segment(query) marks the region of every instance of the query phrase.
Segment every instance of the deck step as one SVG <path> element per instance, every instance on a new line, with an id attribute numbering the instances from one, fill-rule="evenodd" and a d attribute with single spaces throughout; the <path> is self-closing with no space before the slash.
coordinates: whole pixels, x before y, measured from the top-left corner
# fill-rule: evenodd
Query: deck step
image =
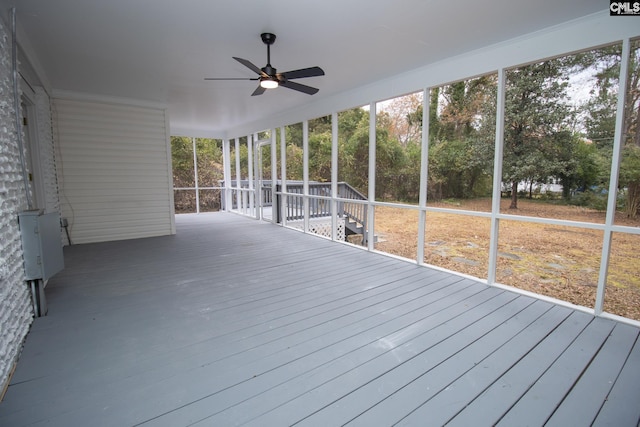
<path id="1" fill-rule="evenodd" d="M 360 223 L 350 218 L 345 218 L 345 237 L 349 235 L 362 235 L 363 237 L 361 245 L 367 245 L 368 241 L 367 238 L 368 234 L 364 226 Z M 374 234 L 374 243 L 378 242 L 378 236 Z"/>

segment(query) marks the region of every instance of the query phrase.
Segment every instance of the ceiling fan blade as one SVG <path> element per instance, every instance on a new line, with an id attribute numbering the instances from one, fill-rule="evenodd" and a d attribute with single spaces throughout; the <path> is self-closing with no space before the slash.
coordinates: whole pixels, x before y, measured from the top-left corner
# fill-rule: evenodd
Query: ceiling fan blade
<path id="1" fill-rule="evenodd" d="M 298 91 L 311 95 L 316 94 L 319 90 L 319 89 L 308 86 L 301 84 L 289 81 L 281 81 L 280 84 L 281 86 Z"/>
<path id="2" fill-rule="evenodd" d="M 292 79 L 306 78 L 309 77 L 321 76 L 325 75 L 324 71 L 318 66 L 313 67 L 285 72 L 280 74 L 283 77 L 289 80 Z"/>
<path id="3" fill-rule="evenodd" d="M 260 75 L 264 75 L 265 73 L 261 72 L 263 71 L 248 60 L 236 57 L 232 57 L 234 59 L 247 67 L 256 73 Z"/>
<path id="4" fill-rule="evenodd" d="M 259 85 L 256 89 L 252 94 L 251 96 L 253 96 L 262 95 L 266 90 L 267 89 Z"/>
<path id="5" fill-rule="evenodd" d="M 252 81 L 256 81 L 260 79 L 258 78 L 204 78 L 204 80 L 233 80 Z"/>

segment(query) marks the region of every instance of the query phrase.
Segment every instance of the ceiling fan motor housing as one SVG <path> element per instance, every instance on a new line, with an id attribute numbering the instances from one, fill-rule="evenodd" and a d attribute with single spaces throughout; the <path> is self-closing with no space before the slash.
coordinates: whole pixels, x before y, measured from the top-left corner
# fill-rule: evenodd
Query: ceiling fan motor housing
<path id="1" fill-rule="evenodd" d="M 266 66 L 261 69 L 264 73 L 271 77 L 275 77 L 277 73 L 277 70 L 269 64 L 266 65 Z"/>
<path id="2" fill-rule="evenodd" d="M 275 34 L 269 33 L 262 33 L 261 36 L 262 41 L 266 44 L 269 45 L 273 44 L 274 43 L 276 38 Z"/>

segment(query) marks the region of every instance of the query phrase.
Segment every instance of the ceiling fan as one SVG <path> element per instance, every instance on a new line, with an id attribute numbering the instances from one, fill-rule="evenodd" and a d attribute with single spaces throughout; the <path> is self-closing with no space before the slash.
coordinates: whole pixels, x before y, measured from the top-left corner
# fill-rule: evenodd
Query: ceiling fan
<path id="1" fill-rule="evenodd" d="M 272 89 L 281 86 L 311 95 L 317 93 L 319 89 L 291 81 L 290 80 L 311 77 L 322 76 L 326 73 L 318 66 L 279 73 L 276 68 L 272 67 L 270 61 L 270 46 L 275 42 L 276 36 L 271 33 L 261 33 L 261 40 L 267 45 L 267 64 L 264 68 L 259 68 L 249 61 L 245 59 L 234 57 L 233 58 L 259 75 L 257 78 L 205 78 L 205 80 L 248 80 L 259 81 L 259 85 L 252 94 L 252 96 L 262 95 L 268 89 Z"/>

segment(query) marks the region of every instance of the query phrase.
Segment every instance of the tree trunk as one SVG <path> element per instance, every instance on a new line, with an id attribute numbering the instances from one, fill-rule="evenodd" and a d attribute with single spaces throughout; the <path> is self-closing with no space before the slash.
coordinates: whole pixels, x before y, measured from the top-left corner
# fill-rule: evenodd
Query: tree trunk
<path id="1" fill-rule="evenodd" d="M 509 209 L 517 209 L 517 198 L 518 184 L 517 180 L 512 182 L 511 199 L 511 203 L 509 207 Z"/>
<path id="2" fill-rule="evenodd" d="M 569 183 L 569 178 L 563 175 L 561 175 L 560 179 L 560 183 L 562 186 L 562 196 L 564 200 L 569 201 L 571 200 L 571 186 Z"/>
<path id="3" fill-rule="evenodd" d="M 626 211 L 627 217 L 632 218 L 636 218 L 639 213 L 640 209 L 640 182 L 636 181 L 629 183 L 627 195 Z"/>

